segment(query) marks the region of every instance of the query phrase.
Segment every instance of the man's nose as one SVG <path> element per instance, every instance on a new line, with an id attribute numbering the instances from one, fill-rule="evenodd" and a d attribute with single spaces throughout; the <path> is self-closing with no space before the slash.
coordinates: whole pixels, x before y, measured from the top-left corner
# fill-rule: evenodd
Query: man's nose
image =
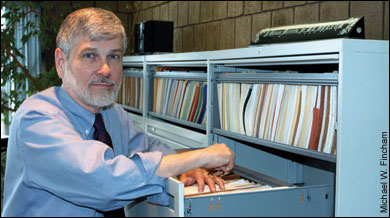
<path id="1" fill-rule="evenodd" d="M 106 61 L 104 61 L 101 66 L 99 70 L 98 69 L 97 74 L 102 75 L 107 77 L 109 76 L 111 72 L 110 67 Z"/>

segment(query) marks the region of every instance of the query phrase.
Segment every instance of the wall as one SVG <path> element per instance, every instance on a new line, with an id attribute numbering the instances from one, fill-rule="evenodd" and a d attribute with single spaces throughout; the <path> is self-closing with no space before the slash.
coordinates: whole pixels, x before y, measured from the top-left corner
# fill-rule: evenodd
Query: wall
<path id="1" fill-rule="evenodd" d="M 321 2 L 317 1 L 174 1 L 170 2 L 158 1 L 150 1 L 148 2 L 142 2 L 142 9 L 137 22 L 149 20 L 165 20 L 174 21 L 174 52 L 183 52 L 225 49 L 247 47 L 255 35 L 263 28 L 295 24 L 312 23 L 339 20 L 354 17 L 365 16 L 365 30 L 367 39 L 389 40 L 389 1 L 379 1 L 325 1 Z"/>
<path id="2" fill-rule="evenodd" d="M 350 17 L 356 17 L 365 16 L 365 30 L 367 39 L 389 40 L 389 1 L 383 1 L 137 1 L 139 8 L 136 20 L 137 23 L 149 20 L 162 20 L 174 22 L 174 52 L 182 52 L 215 50 L 247 47 L 255 35 L 263 28 L 295 24 L 311 23 L 340 20 Z M 135 2 L 125 1 L 85 1 L 83 2 L 60 2 L 60 4 L 79 4 L 84 7 L 90 6 L 110 8 L 122 21 L 128 34 L 130 36 L 132 19 L 135 15 L 131 6 Z"/>

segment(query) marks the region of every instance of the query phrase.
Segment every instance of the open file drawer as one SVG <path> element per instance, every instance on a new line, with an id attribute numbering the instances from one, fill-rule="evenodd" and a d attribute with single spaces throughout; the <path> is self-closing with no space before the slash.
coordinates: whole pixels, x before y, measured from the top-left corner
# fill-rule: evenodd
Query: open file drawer
<path id="1" fill-rule="evenodd" d="M 168 191 L 171 196 L 170 206 L 164 207 L 147 203 L 145 198 L 131 204 L 126 207 L 126 216 L 133 216 L 192 216 L 196 217 L 201 216 L 331 216 L 330 210 L 329 185 L 322 185 L 306 187 L 278 187 L 270 189 L 257 191 L 253 191 L 249 189 L 236 192 L 220 192 L 191 197 L 184 197 L 184 184 L 173 178 L 169 178 L 168 183 Z"/>
<path id="2" fill-rule="evenodd" d="M 304 166 L 287 159 L 255 149 L 253 149 L 243 144 L 221 136 L 216 136 L 213 142 L 225 143 L 236 152 L 236 166 L 234 172 L 244 178 L 261 183 L 268 183 L 273 187 L 265 190 L 249 189 L 245 189 L 237 191 L 211 193 L 203 195 L 188 197 L 184 197 L 184 184 L 174 178 L 168 178 L 168 191 L 171 198 L 170 205 L 166 207 L 155 205 L 148 203 L 143 199 L 126 206 L 126 215 L 129 216 L 243 216 L 333 216 L 333 185 L 328 183 L 326 179 L 320 178 L 321 182 L 311 181 L 303 178 L 303 173 L 310 177 L 324 177 L 323 173 L 312 169 L 305 169 L 310 167 Z M 253 166 L 258 164 L 255 162 L 248 162 L 248 158 L 255 160 L 264 159 L 265 166 Z M 332 181 L 332 174 L 324 176 L 331 178 L 327 180 Z M 245 168 L 238 166 L 237 164 L 244 164 Z M 268 174 L 259 173 L 262 171 Z M 246 168 L 248 165 L 251 169 Z"/>
<path id="3" fill-rule="evenodd" d="M 184 209 L 184 216 L 237 216 L 309 216 L 330 216 L 329 209 L 329 200 L 325 197 L 328 192 L 328 187 L 324 186 L 319 186 L 315 187 L 294 187 L 278 189 L 278 188 L 268 190 L 251 192 L 250 190 L 239 193 L 213 194 L 197 197 L 185 198 Z"/>

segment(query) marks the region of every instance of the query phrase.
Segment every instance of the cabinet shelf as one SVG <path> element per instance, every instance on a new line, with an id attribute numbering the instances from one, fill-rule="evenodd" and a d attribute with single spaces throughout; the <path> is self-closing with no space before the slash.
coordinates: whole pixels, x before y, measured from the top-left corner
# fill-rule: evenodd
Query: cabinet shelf
<path id="1" fill-rule="evenodd" d="M 206 131 L 206 127 L 200 124 L 187 121 L 179 119 L 165 115 L 160 114 L 152 112 L 149 112 L 149 115 L 152 117 L 167 121 L 182 125 L 188 127 L 193 128 L 199 130 Z"/>
<path id="2" fill-rule="evenodd" d="M 263 146 L 272 148 L 288 152 L 305 156 L 314 158 L 331 162 L 336 162 L 336 155 L 329 154 L 311 150 L 303 148 L 301 148 L 290 145 L 280 143 L 261 139 L 259 138 L 247 136 L 240 134 L 222 130 L 217 128 L 213 128 L 213 133 L 216 134 L 227 137 L 240 140 L 243 141 L 256 144 L 260 146 Z"/>
<path id="3" fill-rule="evenodd" d="M 314 73 L 306 73 L 302 74 L 298 73 L 231 73 L 227 74 L 217 73 L 216 76 L 216 82 L 238 82 L 243 83 L 241 82 L 250 83 L 272 83 L 295 84 L 301 84 L 322 85 L 338 85 L 338 73 L 320 73 L 322 74 Z"/>
<path id="4" fill-rule="evenodd" d="M 143 77 L 143 72 L 141 71 L 130 69 L 124 69 L 122 75 L 128 77 Z"/>
<path id="5" fill-rule="evenodd" d="M 142 109 L 140 109 L 136 108 L 121 104 L 119 104 L 121 107 L 128 111 L 138 114 L 142 115 Z"/>
<path id="6" fill-rule="evenodd" d="M 207 63 L 206 61 L 161 61 L 153 62 L 155 61 L 150 61 L 149 64 L 157 66 L 167 66 L 184 67 L 204 67 L 208 64 Z"/>
<path id="7" fill-rule="evenodd" d="M 223 64 L 226 66 L 257 66 L 280 65 L 291 65 L 314 64 L 337 64 L 339 61 L 339 54 L 322 54 L 320 55 L 309 55 L 293 56 L 275 57 L 253 58 L 242 59 L 222 60 L 211 61 L 212 64 Z"/>
<path id="8" fill-rule="evenodd" d="M 153 74 L 154 78 L 162 78 L 169 79 L 188 80 L 192 80 L 203 81 L 207 81 L 207 74 L 205 73 L 201 73 L 183 72 L 157 72 Z"/>

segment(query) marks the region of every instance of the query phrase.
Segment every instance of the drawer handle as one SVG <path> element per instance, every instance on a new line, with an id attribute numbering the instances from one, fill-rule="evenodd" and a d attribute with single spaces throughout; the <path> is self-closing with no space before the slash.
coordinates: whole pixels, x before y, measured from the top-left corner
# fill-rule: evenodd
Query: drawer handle
<path id="1" fill-rule="evenodd" d="M 209 211 L 212 212 L 213 210 L 213 198 L 211 198 L 211 203 L 209 205 Z"/>

